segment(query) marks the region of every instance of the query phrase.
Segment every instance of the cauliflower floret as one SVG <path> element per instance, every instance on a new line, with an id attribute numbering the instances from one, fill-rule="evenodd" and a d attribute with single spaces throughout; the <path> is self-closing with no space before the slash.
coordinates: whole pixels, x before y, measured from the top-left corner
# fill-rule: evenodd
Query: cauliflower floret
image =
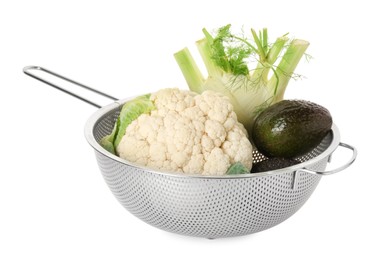
<path id="1" fill-rule="evenodd" d="M 225 153 L 224 152 L 223 150 L 217 147 L 215 147 L 206 158 L 206 162 L 204 166 L 204 172 L 209 175 L 223 175 L 231 165 L 230 162 L 229 155 Z"/>
<path id="2" fill-rule="evenodd" d="M 247 137 L 247 133 L 242 124 L 238 123 L 236 115 L 228 98 L 216 92 L 206 91 L 199 95 L 193 92 L 175 89 L 164 89 L 152 94 L 150 98 L 154 103 L 156 109 L 149 114 L 142 114 L 127 127 L 126 132 L 116 149 L 119 156 L 129 161 L 142 164 L 155 169 L 192 174 L 213 175 L 224 175 L 232 163 L 240 162 L 249 169 L 252 165 L 252 146 Z"/>

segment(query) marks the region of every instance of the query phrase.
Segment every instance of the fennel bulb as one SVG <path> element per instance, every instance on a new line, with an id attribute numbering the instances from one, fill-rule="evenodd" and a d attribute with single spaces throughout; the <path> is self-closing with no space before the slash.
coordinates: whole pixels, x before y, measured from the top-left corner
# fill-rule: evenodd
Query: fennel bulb
<path id="1" fill-rule="evenodd" d="M 286 34 L 280 37 L 272 44 L 268 43 L 267 29 L 263 29 L 258 34 L 251 28 L 251 39 L 231 33 L 231 25 L 227 25 L 217 30 L 217 34 L 213 37 L 207 30 L 203 28 L 204 38 L 195 42 L 209 75 L 205 78 L 198 67 L 189 50 L 185 48 L 173 54 L 191 91 L 201 93 L 206 90 L 212 90 L 220 92 L 229 98 L 238 117 L 238 121 L 242 123 L 248 131 L 250 135 L 254 120 L 258 113 L 267 107 L 283 99 L 285 90 L 290 79 L 299 76 L 294 71 L 309 45 L 308 41 L 296 39 L 290 40 Z M 252 62 L 257 65 L 251 69 Z"/>

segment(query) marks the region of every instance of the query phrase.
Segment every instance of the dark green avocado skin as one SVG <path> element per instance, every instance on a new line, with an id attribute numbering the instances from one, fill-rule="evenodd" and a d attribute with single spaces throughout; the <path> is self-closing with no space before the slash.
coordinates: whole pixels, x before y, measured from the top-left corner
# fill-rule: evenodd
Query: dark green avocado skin
<path id="1" fill-rule="evenodd" d="M 278 169 L 284 168 L 300 163 L 300 161 L 293 159 L 289 158 L 285 158 L 273 157 L 257 163 L 252 165 L 251 173 L 270 171 Z"/>
<path id="2" fill-rule="evenodd" d="M 252 140 L 258 151 L 268 157 L 275 157 L 292 158 L 300 156 L 310 151 L 316 147 L 331 129 L 332 125 L 332 117 L 329 111 L 324 107 L 312 102 L 303 100 L 283 100 L 269 107 L 259 114 L 254 124 L 252 132 Z"/>

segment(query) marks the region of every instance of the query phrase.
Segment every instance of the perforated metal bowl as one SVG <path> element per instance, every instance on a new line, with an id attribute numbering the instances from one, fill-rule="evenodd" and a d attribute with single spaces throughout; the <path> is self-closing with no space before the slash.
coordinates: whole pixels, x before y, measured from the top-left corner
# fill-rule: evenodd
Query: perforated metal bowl
<path id="1" fill-rule="evenodd" d="M 227 176 L 215 176 L 185 175 L 178 173 L 159 172 L 126 161 L 106 151 L 99 143 L 100 139 L 111 132 L 122 106 L 128 100 L 122 100 L 113 103 L 98 110 L 88 120 L 85 127 L 85 135 L 89 143 L 94 149 L 100 170 L 111 191 L 121 204 L 132 214 L 151 225 L 164 230 L 185 235 L 210 238 L 237 236 L 258 232 L 272 227 L 282 222 L 291 216 L 306 202 L 317 186 L 322 176 L 340 171 L 352 164 L 356 157 L 356 150 L 351 146 L 340 142 L 339 131 L 334 124 L 331 131 L 323 140 L 320 145 L 304 156 L 297 158 L 301 163 L 287 168 L 261 173 Z M 330 171 L 325 171 L 328 162 L 333 152 L 340 146 L 353 150 L 352 158 L 344 165 Z M 266 159 L 263 155 L 254 150 L 254 163 Z M 27 68 L 41 70 L 67 80 L 66 78 L 41 68 L 33 66 Z M 52 86 L 57 86 L 28 73 L 24 68 L 25 73 Z M 82 85 L 76 82 L 68 80 L 72 83 Z"/>
<path id="2" fill-rule="evenodd" d="M 291 216 L 307 201 L 321 179 L 321 175 L 333 173 L 333 171 L 324 172 L 331 154 L 339 145 L 339 132 L 334 124 L 330 133 L 324 138 L 319 146 L 304 156 L 298 158 L 302 163 L 284 169 L 261 173 L 235 176 L 207 177 L 196 175 L 183 175 L 179 173 L 170 173 L 155 171 L 126 161 L 109 153 L 100 146 L 98 142 L 104 136 L 109 134 L 125 100 L 98 110 L 88 121 L 85 127 L 85 134 L 88 141 L 94 148 L 99 167 L 108 186 L 120 203 L 130 212 L 147 223 L 167 231 L 192 236 L 213 238 L 246 235 L 264 230 L 277 225 Z M 254 163 L 266 158 L 255 150 L 254 155 Z"/>

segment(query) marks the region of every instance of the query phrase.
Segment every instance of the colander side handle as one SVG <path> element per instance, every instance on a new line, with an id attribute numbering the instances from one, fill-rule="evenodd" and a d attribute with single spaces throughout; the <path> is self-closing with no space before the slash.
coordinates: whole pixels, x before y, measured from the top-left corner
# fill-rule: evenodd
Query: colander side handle
<path id="1" fill-rule="evenodd" d="M 92 88 L 78 82 L 61 75 L 39 66 L 27 66 L 23 68 L 23 72 L 27 75 L 42 82 L 55 88 L 63 92 L 81 100 L 89 104 L 98 108 L 101 108 L 101 106 L 94 102 L 86 98 L 72 92 L 35 74 L 30 71 L 41 71 L 47 74 L 66 81 L 73 84 L 102 96 L 110 99 L 114 101 L 120 100 L 112 96 L 105 93 Z"/>
<path id="2" fill-rule="evenodd" d="M 304 168 L 299 170 L 301 172 L 305 172 L 309 173 L 323 176 L 324 175 L 330 175 L 341 171 L 349 167 L 355 160 L 357 156 L 357 152 L 356 148 L 348 144 L 340 142 L 338 146 L 338 147 L 340 146 L 344 148 L 350 149 L 352 152 L 352 156 L 350 160 L 348 161 L 343 165 L 331 170 L 325 171 L 315 171 L 307 169 Z M 330 159 L 332 155 L 332 153 L 329 158 Z"/>

